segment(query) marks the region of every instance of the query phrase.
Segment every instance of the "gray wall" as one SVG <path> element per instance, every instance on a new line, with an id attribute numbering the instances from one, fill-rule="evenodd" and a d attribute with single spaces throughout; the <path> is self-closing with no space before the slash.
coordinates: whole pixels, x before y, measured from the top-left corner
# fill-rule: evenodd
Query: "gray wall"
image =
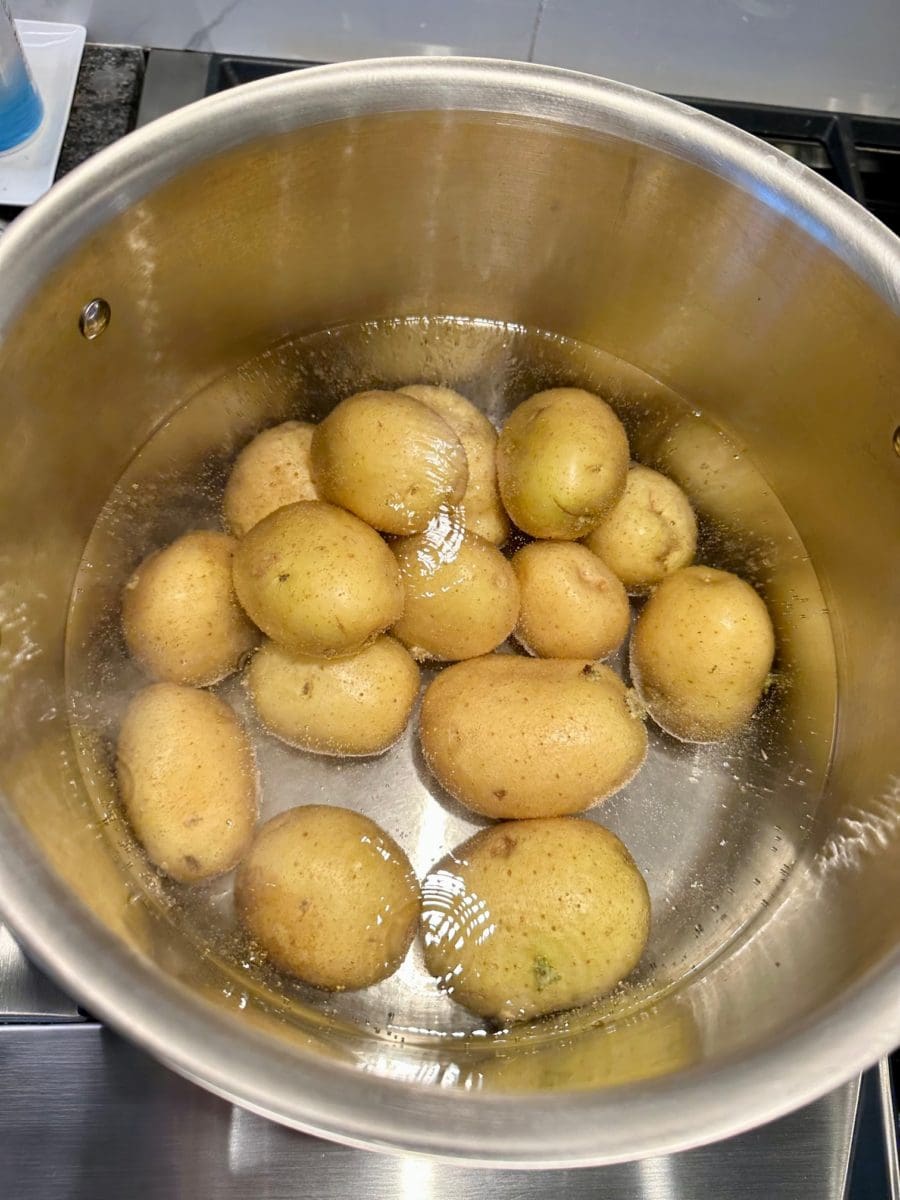
<path id="1" fill-rule="evenodd" d="M 900 116 L 900 0 L 659 0 L 338 0 L 337 4 L 322 0 L 11 0 L 15 15 L 86 23 L 91 40 L 329 60 L 403 53 L 475 54 L 533 60 L 598 73 L 662 91 Z"/>

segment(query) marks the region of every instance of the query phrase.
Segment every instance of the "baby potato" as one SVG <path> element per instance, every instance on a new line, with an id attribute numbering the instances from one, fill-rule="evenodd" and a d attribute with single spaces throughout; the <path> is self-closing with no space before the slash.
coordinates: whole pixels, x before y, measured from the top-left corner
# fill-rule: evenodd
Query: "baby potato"
<path id="1" fill-rule="evenodd" d="M 630 620 L 630 606 L 623 585 L 604 562 L 584 546 L 569 542 L 535 541 L 517 551 L 511 562 L 519 583 L 520 605 L 515 637 L 528 652 L 539 657 L 560 658 L 604 659 L 618 649 L 627 634 Z"/>
<path id="2" fill-rule="evenodd" d="M 249 616 L 272 640 L 298 653 L 325 657 L 354 653 L 395 622 L 402 615 L 404 599 L 399 569 L 389 549 L 379 535 L 352 514 L 329 504 L 305 501 L 280 508 L 255 525 L 236 547 L 233 572 L 236 595 Z"/>
<path id="3" fill-rule="evenodd" d="M 403 850 L 369 818 L 344 808 L 314 805 L 293 808 L 264 823 L 238 872 L 235 887 L 236 907 L 242 923 L 267 954 L 273 965 L 316 987 L 337 991 L 365 988 L 391 975 L 403 961 L 413 938 L 420 911 L 420 892 L 413 870 Z"/>
<path id="4" fill-rule="evenodd" d="M 537 538 L 576 540 L 589 532 L 624 492 L 630 452 L 625 431 L 612 409 L 599 397 L 578 388 L 558 388 L 537 393 L 514 409 L 499 435 L 497 458 L 498 483 L 504 506 L 517 527 Z"/>
<path id="5" fill-rule="evenodd" d="M 224 533 L 203 530 L 186 534 L 142 562 L 127 582 L 122 597 L 122 628 L 129 651 L 147 673 L 156 679 L 199 686 L 211 685 L 231 673 L 256 643 L 258 634 L 237 603 L 232 580 L 232 565 L 236 541 Z"/>
<path id="6" fill-rule="evenodd" d="M 406 598 L 404 614 L 393 628 L 394 635 L 409 648 L 415 659 L 458 660 L 486 654 L 502 643 L 513 630 L 519 608 L 519 589 L 512 566 L 492 543 L 457 526 L 449 513 L 431 523 L 423 533 L 397 541 L 392 547 L 403 580 Z"/>
<path id="7" fill-rule="evenodd" d="M 622 981 L 638 963 L 649 937 L 650 903 L 646 883 L 623 843 L 609 831 L 587 819 L 555 818 L 501 823 L 480 832 L 434 867 L 424 882 L 422 924 L 425 966 L 452 998 L 475 1014 L 503 1024 L 523 1020 L 590 1003 Z"/>
<path id="8" fill-rule="evenodd" d="M 439 674 L 425 690 L 421 712 L 420 737 L 425 760 L 441 785 L 456 799 L 475 812 L 497 819 L 551 817 L 581 812 L 622 788 L 639 768 L 646 754 L 647 736 L 643 721 L 635 712 L 624 684 L 607 666 L 581 660 L 541 660 L 505 655 L 490 655 L 450 667 Z"/>
<path id="9" fill-rule="evenodd" d="M 227 872 L 238 863 L 250 842 L 257 814 L 257 773 L 251 744 L 238 718 L 224 702 L 211 693 L 171 683 L 148 685 L 136 695 L 127 708 L 118 738 L 116 768 L 120 797 L 129 822 L 152 863 L 178 882 L 195 883 Z"/>
<path id="10" fill-rule="evenodd" d="M 448 423 L 428 406 L 411 397 L 398 392 L 368 391 L 346 398 L 315 428 L 311 448 L 312 476 L 321 497 L 352 512 L 378 530 L 401 536 L 422 530 L 442 507 L 452 507 L 461 501 L 467 487 L 468 469 L 464 448 Z"/>
<path id="11" fill-rule="evenodd" d="M 667 575 L 693 562 L 697 540 L 697 522 L 690 502 L 677 484 L 658 472 L 633 462 L 629 469 L 624 494 L 584 540 L 585 544 L 613 570 L 631 594 L 643 594 Z"/>
<path id="12" fill-rule="evenodd" d="M 773 627 L 765 603 L 749 584 L 732 573 L 703 566 L 685 567 L 666 577 L 653 592 L 637 620 L 631 643 L 631 669 L 635 684 L 651 717 L 659 726 L 681 740 L 705 742 L 721 740 L 736 732 L 748 721 L 760 699 L 773 661 L 775 646 Z"/>
<path id="13" fill-rule="evenodd" d="M 391 637 L 384 636 L 349 657 L 327 660 L 295 654 L 271 641 L 265 642 L 251 660 L 244 676 L 256 711 L 267 730 L 286 742 L 309 752 L 334 755 L 379 755 L 395 743 L 405 729 L 418 692 L 420 670 L 406 649 Z"/>
<path id="14" fill-rule="evenodd" d="M 224 492 L 223 513 L 226 525 L 237 537 L 241 537 L 266 516 L 279 508 L 292 503 L 320 499 L 310 473 L 310 448 L 314 426 L 310 424 L 291 420 L 263 431 L 245 446 L 235 461 Z"/>
<path id="15" fill-rule="evenodd" d="M 468 466 L 468 483 L 461 505 L 465 527 L 496 545 L 502 546 L 510 534 L 510 524 L 500 499 L 497 483 L 496 464 L 497 433 L 488 418 L 473 404 L 459 393 L 449 388 L 422 384 L 404 385 L 399 391 L 420 401 L 445 420 L 459 438 L 466 455 Z"/>

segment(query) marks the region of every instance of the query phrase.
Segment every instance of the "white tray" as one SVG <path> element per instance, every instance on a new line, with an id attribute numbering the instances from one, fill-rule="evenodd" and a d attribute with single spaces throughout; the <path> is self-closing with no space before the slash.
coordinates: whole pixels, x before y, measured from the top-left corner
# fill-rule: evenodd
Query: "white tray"
<path id="1" fill-rule="evenodd" d="M 23 206 L 34 202 L 51 187 L 66 129 L 86 35 L 85 27 L 78 25 L 17 19 L 16 24 L 23 48 L 44 105 L 44 118 L 38 133 L 23 146 L 0 157 L 0 205 Z"/>

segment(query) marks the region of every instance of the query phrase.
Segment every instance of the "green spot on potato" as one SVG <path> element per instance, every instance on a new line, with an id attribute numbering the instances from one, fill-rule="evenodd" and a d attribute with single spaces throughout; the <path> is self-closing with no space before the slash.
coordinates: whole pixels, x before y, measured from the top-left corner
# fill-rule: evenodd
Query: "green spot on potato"
<path id="1" fill-rule="evenodd" d="M 535 956 L 533 964 L 533 971 L 537 990 L 540 992 L 546 987 L 560 980 L 561 976 L 555 969 L 549 959 L 543 955 Z"/>

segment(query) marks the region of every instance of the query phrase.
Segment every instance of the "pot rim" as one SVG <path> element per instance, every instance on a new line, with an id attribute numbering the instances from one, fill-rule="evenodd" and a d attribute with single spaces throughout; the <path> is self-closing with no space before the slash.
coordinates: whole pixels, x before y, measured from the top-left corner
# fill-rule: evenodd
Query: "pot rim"
<path id="1" fill-rule="evenodd" d="M 539 1168 L 596 1165 L 666 1153 L 714 1141 L 783 1115 L 852 1077 L 900 1042 L 900 947 L 817 1018 L 772 1040 L 765 1049 L 671 1077 L 614 1089 L 519 1095 L 472 1093 L 400 1083 L 311 1055 L 285 1055 L 275 1041 L 214 1010 L 131 951 L 96 920 L 50 869 L 13 813 L 0 806 L 0 912 L 35 959 L 88 1009 L 178 1072 L 235 1103 L 298 1129 L 363 1148 L 416 1152 L 482 1166 Z M 188 106 L 123 139 L 73 171 L 0 239 L 0 332 L 22 312 L 23 301 L 68 251 L 94 230 L 198 159 L 227 151 L 255 137 L 372 113 L 450 109 L 515 114 L 642 142 L 710 170 L 758 196 L 840 256 L 884 300 L 900 313 L 900 242 L 870 214 L 801 164 L 725 123 L 670 100 L 601 78 L 547 67 L 482 59 L 408 58 L 345 63 L 270 78 Z"/>

